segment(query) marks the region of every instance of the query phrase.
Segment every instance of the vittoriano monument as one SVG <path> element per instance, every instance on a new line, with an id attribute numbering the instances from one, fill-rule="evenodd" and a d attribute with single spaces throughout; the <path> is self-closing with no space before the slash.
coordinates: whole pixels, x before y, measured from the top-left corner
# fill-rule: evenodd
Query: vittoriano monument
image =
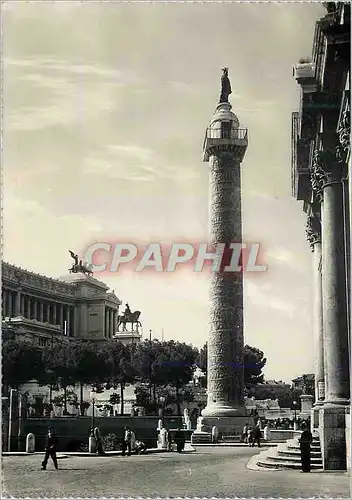
<path id="1" fill-rule="evenodd" d="M 212 271 L 210 282 L 209 322 L 208 341 L 207 406 L 202 412 L 198 428 L 198 435 L 202 429 L 205 435 L 211 431 L 212 426 L 216 426 L 223 433 L 233 433 L 243 427 L 245 418 L 244 395 L 244 365 L 243 306 L 243 272 L 225 272 L 223 265 L 218 272 Z M 210 197 L 209 246 L 213 247 L 218 244 L 226 244 L 225 248 L 230 248 L 230 243 L 242 243 L 241 180 L 241 166 L 248 144 L 247 129 L 241 129 L 236 115 L 231 111 L 232 107 L 228 100 L 232 90 L 228 75 L 228 69 L 224 67 L 221 82 L 221 97 L 206 132 L 203 151 L 203 161 L 209 163 L 210 171 Z M 226 265 L 230 263 L 228 258 Z"/>

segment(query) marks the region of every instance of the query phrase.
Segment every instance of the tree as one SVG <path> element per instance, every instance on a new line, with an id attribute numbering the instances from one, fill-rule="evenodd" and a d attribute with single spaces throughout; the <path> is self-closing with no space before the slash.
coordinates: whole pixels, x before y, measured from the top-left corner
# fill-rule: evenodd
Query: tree
<path id="1" fill-rule="evenodd" d="M 83 389 L 85 385 L 98 383 L 105 381 L 108 376 L 108 368 L 106 364 L 102 359 L 102 355 L 100 347 L 96 344 L 92 342 L 84 340 L 79 340 L 75 341 L 71 341 L 70 344 L 71 354 L 74 366 L 74 381 L 79 383 L 80 389 L 80 413 L 83 417 L 84 412 Z"/>
<path id="2" fill-rule="evenodd" d="M 55 382 L 64 392 L 64 413 L 67 414 L 67 388 L 70 386 L 74 386 L 76 382 L 75 369 L 75 357 L 69 341 L 66 340 L 61 342 L 56 342 L 50 347 L 46 347 L 42 349 L 42 358 L 45 369 L 42 376 L 36 379 L 42 385 L 46 385 L 48 382 L 48 372 L 50 375 L 50 379 L 54 377 Z"/>
<path id="3" fill-rule="evenodd" d="M 120 385 L 120 404 L 121 402 L 120 413 L 124 414 L 124 390 L 127 385 L 134 382 L 136 371 L 133 365 L 133 360 L 134 350 L 133 346 L 127 346 L 120 342 L 113 341 L 106 344 L 104 348 L 105 349 L 107 370 L 108 370 L 106 387 L 108 390 L 111 386 L 115 389 Z"/>
<path id="4" fill-rule="evenodd" d="M 43 371 L 43 366 L 41 354 L 41 350 L 36 346 L 25 341 L 4 340 L 2 344 L 2 362 L 3 390 L 6 385 L 17 389 L 23 384 L 32 380 L 38 379 Z"/>
<path id="5" fill-rule="evenodd" d="M 264 382 L 264 375 L 262 372 L 267 360 L 264 356 L 263 352 L 256 348 L 245 344 L 244 349 L 244 377 L 245 387 L 256 384 Z M 197 364 L 200 369 L 205 373 L 207 373 L 207 342 L 200 350 L 197 359 Z"/>
<path id="6" fill-rule="evenodd" d="M 146 340 L 146 341 L 138 345 L 135 351 L 135 365 L 139 382 L 149 384 L 149 395 L 148 406 L 153 405 L 156 409 L 158 405 L 158 399 L 161 394 L 160 388 L 165 388 L 168 386 L 175 391 L 175 399 L 178 409 L 178 413 L 180 413 L 180 405 L 183 393 L 182 388 L 191 381 L 195 367 L 195 361 L 198 354 L 198 350 L 192 346 L 186 344 L 173 341 L 163 342 Z M 145 401 L 146 395 L 145 389 L 137 391 L 138 398 Z"/>
<path id="7" fill-rule="evenodd" d="M 168 382 L 162 379 L 162 374 L 160 368 L 160 362 L 163 348 L 161 343 L 156 340 L 152 341 L 146 340 L 145 341 L 137 345 L 134 351 L 134 365 L 136 369 L 136 374 L 139 381 L 143 383 L 147 383 L 149 386 L 149 404 L 151 404 L 153 399 L 156 404 L 156 389 L 157 385 L 164 385 Z M 153 398 L 151 397 L 153 392 Z"/>
<path id="8" fill-rule="evenodd" d="M 181 409 L 180 405 L 182 401 L 182 395 L 181 391 L 192 379 L 196 365 L 195 363 L 198 355 L 198 350 L 189 344 L 172 341 L 170 341 L 165 343 L 164 349 L 159 363 L 160 369 L 163 374 L 161 378 L 165 380 L 171 386 L 175 388 L 175 392 L 177 409 L 177 413 L 181 415 Z M 188 395 L 188 391 L 184 391 L 184 395 Z"/>
<path id="9" fill-rule="evenodd" d="M 244 349 L 244 382 L 246 387 L 251 384 L 255 385 L 264 381 L 264 375 L 262 372 L 267 360 L 264 356 L 264 353 L 260 350 L 254 347 L 245 344 Z"/>

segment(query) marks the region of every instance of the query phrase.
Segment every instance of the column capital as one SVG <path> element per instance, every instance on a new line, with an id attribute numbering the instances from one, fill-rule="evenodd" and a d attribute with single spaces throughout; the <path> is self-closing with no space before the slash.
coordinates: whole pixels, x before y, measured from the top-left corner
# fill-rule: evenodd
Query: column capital
<path id="1" fill-rule="evenodd" d="M 318 217 L 316 216 L 309 216 L 307 217 L 306 228 L 306 235 L 312 251 L 314 251 L 314 247 L 316 243 L 321 243 L 321 223 Z"/>
<path id="2" fill-rule="evenodd" d="M 337 146 L 327 149 L 314 151 L 311 172 L 311 180 L 312 188 L 318 200 L 321 202 L 323 201 L 323 189 L 330 184 L 340 183 L 342 179 L 344 169 L 339 157 Z"/>

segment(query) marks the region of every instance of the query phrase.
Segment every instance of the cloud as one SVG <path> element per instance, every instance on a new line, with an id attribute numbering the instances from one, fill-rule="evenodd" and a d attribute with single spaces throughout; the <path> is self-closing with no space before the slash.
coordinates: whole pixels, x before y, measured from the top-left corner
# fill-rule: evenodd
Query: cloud
<path id="1" fill-rule="evenodd" d="M 12 98 L 10 103 L 4 107 L 4 123 L 7 130 L 24 131 L 43 130 L 53 127 L 70 127 L 74 125 L 86 125 L 87 121 L 97 118 L 100 114 L 115 111 L 119 108 L 119 90 L 130 84 L 137 79 L 129 72 L 121 72 L 114 69 L 90 65 L 74 64 L 62 61 L 34 59 L 29 61 L 6 59 L 4 66 L 4 95 L 9 94 L 11 89 Z M 21 103 L 20 96 L 24 89 L 31 96 L 31 105 Z M 20 74 L 15 70 L 21 68 Z"/>
<path id="2" fill-rule="evenodd" d="M 13 67 L 27 68 L 37 70 L 35 71 L 48 72 L 66 74 L 66 76 L 79 75 L 87 75 L 94 78 L 94 76 L 101 77 L 114 81 L 115 85 L 124 85 L 139 81 L 134 73 L 130 71 L 119 71 L 110 67 L 103 66 L 99 64 L 89 65 L 91 64 L 75 64 L 70 61 L 66 60 L 43 57 L 39 58 L 22 59 L 4 58 L 3 61 L 4 70 L 9 70 Z M 24 75 L 20 78 L 25 80 L 30 74 Z"/>
<path id="3" fill-rule="evenodd" d="M 111 145 L 109 144 L 97 149 L 94 154 L 84 160 L 83 170 L 85 174 L 98 175 L 105 175 L 113 179 L 119 179 L 124 181 L 149 182 L 158 180 L 161 181 L 186 182 L 197 178 L 199 174 L 194 168 L 187 168 L 187 166 L 172 165 L 165 163 L 169 161 L 161 157 L 153 150 L 136 145 Z"/>
<path id="4" fill-rule="evenodd" d="M 252 304 L 262 307 L 276 310 L 281 312 L 287 315 L 292 318 L 296 309 L 295 304 L 291 301 L 286 301 L 272 294 L 272 285 L 259 285 L 249 282 L 245 283 L 245 300 Z"/>
<path id="5" fill-rule="evenodd" d="M 275 246 L 266 251 L 266 257 L 269 259 L 273 259 L 291 267 L 296 270 L 302 270 L 302 263 L 300 258 L 294 253 L 284 248 L 279 246 Z"/>

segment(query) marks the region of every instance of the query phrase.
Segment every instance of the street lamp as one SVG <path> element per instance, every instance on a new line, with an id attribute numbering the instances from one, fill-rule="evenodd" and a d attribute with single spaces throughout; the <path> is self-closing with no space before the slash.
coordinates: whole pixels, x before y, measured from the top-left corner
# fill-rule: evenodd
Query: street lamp
<path id="1" fill-rule="evenodd" d="M 159 409 L 159 417 L 162 418 L 163 418 L 163 414 L 164 406 L 166 399 L 164 396 L 160 396 L 159 399 L 160 408 Z"/>
<path id="2" fill-rule="evenodd" d="M 294 421 L 296 424 L 296 417 L 297 407 L 296 409 L 297 405 L 297 401 L 293 401 L 294 411 Z"/>
<path id="3" fill-rule="evenodd" d="M 92 402 L 92 423 L 91 428 L 92 426 L 92 430 L 91 432 L 93 433 L 95 426 L 95 408 L 96 396 L 96 392 L 93 388 L 90 393 L 90 395 Z"/>

